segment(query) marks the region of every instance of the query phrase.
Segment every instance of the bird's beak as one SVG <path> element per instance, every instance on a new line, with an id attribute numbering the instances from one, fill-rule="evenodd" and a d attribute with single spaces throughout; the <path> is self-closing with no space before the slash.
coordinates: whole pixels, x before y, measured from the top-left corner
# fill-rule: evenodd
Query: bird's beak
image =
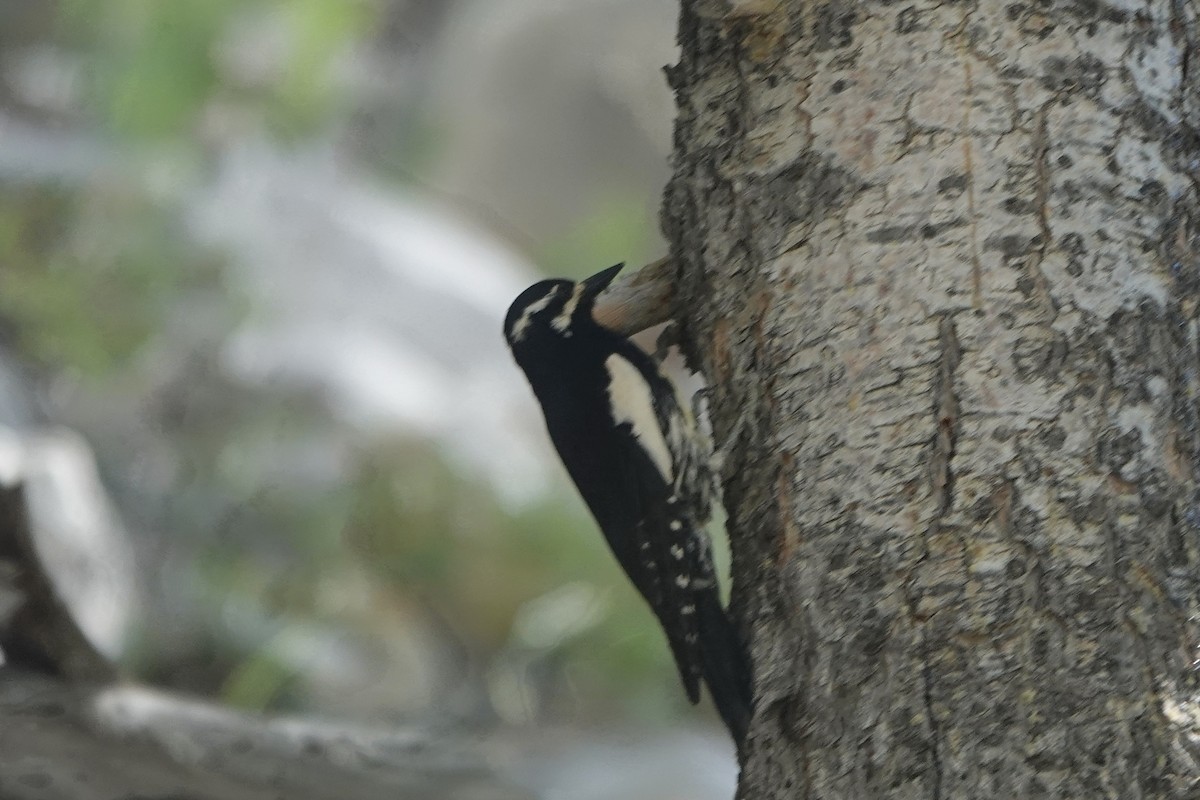
<path id="1" fill-rule="evenodd" d="M 621 263 L 601 271 L 591 276 L 583 281 L 583 287 L 582 298 L 589 300 L 594 300 L 612 281 L 623 268 L 625 264 Z"/>

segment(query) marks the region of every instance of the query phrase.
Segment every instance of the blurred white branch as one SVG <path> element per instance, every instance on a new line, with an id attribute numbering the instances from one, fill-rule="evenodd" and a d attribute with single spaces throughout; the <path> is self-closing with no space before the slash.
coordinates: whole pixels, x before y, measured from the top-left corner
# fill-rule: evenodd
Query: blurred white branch
<path id="1" fill-rule="evenodd" d="M 0 794 L 8 800 L 54 797 L 68 800 L 152 795 L 221 800 L 272 798 L 458 798 L 507 800 L 529 796 L 495 779 L 469 747 L 446 737 L 435 738 L 423 732 L 298 718 L 267 718 L 117 682 L 115 667 L 89 645 L 55 591 L 34 550 L 21 484 L 0 486 L 0 645 L 5 653 L 0 675 Z"/>

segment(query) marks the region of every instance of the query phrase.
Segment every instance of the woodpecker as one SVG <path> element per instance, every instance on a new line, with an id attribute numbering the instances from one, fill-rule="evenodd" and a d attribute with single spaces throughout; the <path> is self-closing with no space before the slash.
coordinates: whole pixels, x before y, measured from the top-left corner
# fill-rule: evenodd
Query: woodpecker
<path id="1" fill-rule="evenodd" d="M 591 314 L 596 298 L 624 266 L 619 264 L 578 283 L 559 279 L 544 280 L 523 291 L 511 305 L 504 323 L 505 338 L 541 406 L 549 435 L 559 456 L 622 568 L 655 614 L 665 634 L 690 702 L 699 702 L 701 680 L 707 684 L 714 704 L 737 744 L 742 741 L 750 716 L 751 692 L 746 652 L 721 604 L 709 539 L 702 526 L 708 519 L 707 452 L 668 379 L 647 353 L 627 338 L 598 324 Z"/>

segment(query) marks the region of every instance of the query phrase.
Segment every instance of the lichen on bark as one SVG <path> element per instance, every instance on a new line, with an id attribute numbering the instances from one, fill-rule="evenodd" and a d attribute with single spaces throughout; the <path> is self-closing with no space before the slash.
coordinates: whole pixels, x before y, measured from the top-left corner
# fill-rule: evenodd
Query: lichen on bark
<path id="1" fill-rule="evenodd" d="M 848 798 L 1197 797 L 1200 755 L 1195 725 L 1200 602 L 1200 323 L 1200 11 L 1182 0 L 1116 1 L 812 2 L 687 0 L 680 20 L 681 60 L 668 72 L 678 97 L 675 168 L 662 211 L 680 281 L 677 300 L 696 359 L 708 375 L 716 441 L 726 443 L 723 480 L 734 556 L 734 606 L 751 639 L 759 708 L 743 758 L 742 796 Z"/>

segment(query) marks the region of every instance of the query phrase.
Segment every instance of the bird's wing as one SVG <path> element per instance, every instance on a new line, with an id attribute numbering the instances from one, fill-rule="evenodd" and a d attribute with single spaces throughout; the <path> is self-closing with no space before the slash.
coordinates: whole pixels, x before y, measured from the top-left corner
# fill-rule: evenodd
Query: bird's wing
<path id="1" fill-rule="evenodd" d="M 664 380 L 656 372 L 646 373 L 626 357 L 616 353 L 605 360 L 609 389 L 607 411 L 613 418 L 588 422 L 577 419 L 568 431 L 551 432 L 562 458 L 623 569 L 654 611 L 666 634 L 690 700 L 698 701 L 701 670 L 696 590 L 713 586 L 703 534 L 698 532 L 683 499 L 674 495 L 674 458 L 655 403 L 655 379 Z M 603 437 L 590 436 L 597 429 L 611 432 Z"/>
<path id="2" fill-rule="evenodd" d="M 701 673 L 701 659 L 696 597 L 697 545 L 692 522 L 682 506 L 670 500 L 669 491 L 646 452 L 633 441 L 633 434 L 618 426 L 618 436 L 629 441 L 623 452 L 625 465 L 622 474 L 625 502 L 619 518 L 608 521 L 605 533 L 625 571 L 655 612 L 667 638 L 689 698 L 693 703 L 698 702 Z"/>

